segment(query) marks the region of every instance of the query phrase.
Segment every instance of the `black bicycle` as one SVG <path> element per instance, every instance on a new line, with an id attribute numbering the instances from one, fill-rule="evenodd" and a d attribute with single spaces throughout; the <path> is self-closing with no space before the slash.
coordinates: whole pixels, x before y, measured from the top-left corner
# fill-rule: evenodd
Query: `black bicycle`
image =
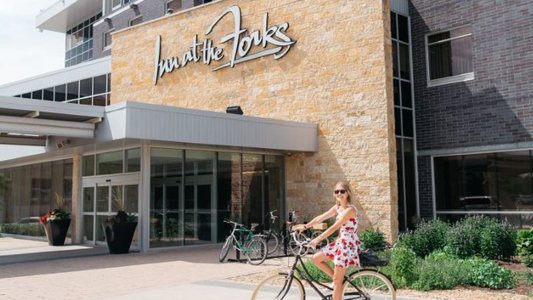
<path id="1" fill-rule="evenodd" d="M 291 240 L 291 230 L 293 225 L 298 220 L 297 211 L 290 211 L 289 214 L 289 219 L 284 225 L 281 231 L 278 231 L 271 227 L 271 228 L 262 231 L 261 234 L 265 237 L 265 241 L 268 247 L 268 255 L 275 254 L 282 246 L 285 254 L 286 254 L 290 251 L 293 254 L 297 254 L 297 250 L 300 248 L 292 238 Z M 274 213 L 278 211 L 274 209 L 265 215 L 266 218 L 270 218 L 271 224 L 275 224 L 277 217 Z"/>
<path id="2" fill-rule="evenodd" d="M 280 273 L 271 276 L 262 281 L 256 288 L 252 295 L 252 300 L 306 300 L 306 292 L 302 281 L 306 281 L 310 287 L 314 290 L 321 300 L 331 300 L 333 289 L 315 280 L 305 266 L 301 255 L 297 254 L 293 266 L 285 273 Z M 368 299 L 396 299 L 396 289 L 388 276 L 376 269 L 365 268 L 361 268 L 346 276 L 345 275 L 343 286 L 343 300 Z M 306 247 L 310 241 L 307 241 L 302 243 L 298 242 L 300 247 Z M 297 232 L 291 234 L 295 241 L 297 237 Z"/>

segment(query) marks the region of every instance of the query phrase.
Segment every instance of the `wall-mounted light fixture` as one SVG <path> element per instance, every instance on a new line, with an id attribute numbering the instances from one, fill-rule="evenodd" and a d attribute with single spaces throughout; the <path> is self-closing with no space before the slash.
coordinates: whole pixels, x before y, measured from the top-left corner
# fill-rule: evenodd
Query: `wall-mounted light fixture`
<path id="1" fill-rule="evenodd" d="M 108 23 L 111 22 L 111 19 L 107 17 L 103 19 L 105 20 L 104 21 Z"/>
<path id="2" fill-rule="evenodd" d="M 236 114 L 243 115 L 243 112 L 240 106 L 230 106 L 226 108 L 226 113 Z"/>
<path id="3" fill-rule="evenodd" d="M 137 9 L 138 7 L 138 5 L 136 4 L 130 4 L 129 8 L 130 7 L 132 9 Z"/>
<path id="4" fill-rule="evenodd" d="M 169 8 L 169 10 L 168 8 L 166 14 L 169 15 L 173 14 L 173 10 Z"/>

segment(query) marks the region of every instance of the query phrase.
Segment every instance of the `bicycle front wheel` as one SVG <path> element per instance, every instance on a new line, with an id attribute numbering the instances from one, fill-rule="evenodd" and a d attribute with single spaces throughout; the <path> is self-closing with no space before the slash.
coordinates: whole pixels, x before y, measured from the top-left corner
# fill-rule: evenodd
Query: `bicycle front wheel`
<path id="1" fill-rule="evenodd" d="M 269 255 L 273 254 L 278 250 L 279 246 L 279 239 L 277 235 L 272 231 L 268 232 L 263 232 L 263 233 L 266 237 L 265 241 L 266 239 L 268 249 L 268 253 Z"/>
<path id="2" fill-rule="evenodd" d="M 229 252 L 231 246 L 232 240 L 232 236 L 228 236 L 223 246 L 219 255 L 219 260 L 220 262 L 224 262 Z"/>
<path id="3" fill-rule="evenodd" d="M 268 251 L 266 241 L 262 238 L 255 238 L 250 241 L 250 242 L 246 244 L 245 248 L 246 248 L 245 253 L 247 259 L 250 264 L 255 265 L 259 265 L 264 262 L 267 256 Z"/>
<path id="4" fill-rule="evenodd" d="M 361 299 L 362 297 L 365 299 L 379 299 L 396 300 L 396 292 L 394 286 L 387 276 L 380 272 L 375 270 L 363 269 L 352 273 L 344 283 L 343 292 L 344 298 L 345 300 L 352 299 Z"/>
<path id="5" fill-rule="evenodd" d="M 264 280 L 257 286 L 252 295 L 252 300 L 271 300 L 275 299 L 292 300 L 305 300 L 305 291 L 302 284 L 298 279 L 291 277 L 287 274 L 278 274 L 269 277 Z"/>

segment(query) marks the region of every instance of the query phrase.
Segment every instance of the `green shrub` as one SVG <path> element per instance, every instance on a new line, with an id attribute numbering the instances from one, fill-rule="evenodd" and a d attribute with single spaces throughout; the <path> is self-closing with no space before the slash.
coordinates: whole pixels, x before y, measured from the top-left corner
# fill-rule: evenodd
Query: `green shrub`
<path id="1" fill-rule="evenodd" d="M 304 265 L 307 270 L 312 277 L 313 278 L 317 281 L 325 283 L 333 281 L 332 280 L 332 278 L 331 278 L 325 273 L 321 270 L 313 263 L 309 260 L 304 263 Z M 355 271 L 355 267 L 349 267 L 347 271 L 346 270 L 346 275 L 350 274 L 351 272 Z M 333 269 L 334 267 L 333 262 L 327 259 L 326 263 Z M 301 280 L 301 276 L 297 273 L 298 276 Z M 304 273 L 305 275 L 305 272 L 301 272 Z"/>
<path id="2" fill-rule="evenodd" d="M 507 222 L 498 222 L 494 221 L 486 224 L 486 227 L 482 228 L 480 236 L 480 256 L 487 259 L 500 259 L 509 260 L 515 255 L 517 246 L 516 243 L 516 238 L 517 234 L 515 229 Z"/>
<path id="3" fill-rule="evenodd" d="M 465 267 L 469 268 L 471 269 L 470 274 L 471 284 L 482 287 L 487 287 L 491 289 L 511 289 L 517 285 L 516 279 L 512 271 L 506 269 L 499 266 L 494 262 L 479 258 L 465 260 Z"/>
<path id="4" fill-rule="evenodd" d="M 450 225 L 447 223 L 438 219 L 427 221 L 422 221 L 415 231 L 400 235 L 398 246 L 411 249 L 415 252 L 417 256 L 422 257 L 426 256 L 435 250 L 442 249 L 446 244 L 446 237 L 450 229 Z"/>
<path id="5" fill-rule="evenodd" d="M 452 289 L 458 285 L 462 284 L 466 284 L 469 282 L 470 274 L 469 270 L 463 267 L 462 260 L 443 251 L 436 251 L 427 256 L 425 260 L 422 261 L 418 269 L 418 280 L 411 286 L 415 289 L 425 291 L 440 289 L 438 290 Z"/>
<path id="6" fill-rule="evenodd" d="M 447 239 L 447 245 L 452 252 L 460 258 L 464 258 L 478 256 L 490 259 L 500 258 L 509 259 L 515 254 L 516 250 L 513 240 L 516 240 L 516 231 L 509 224 L 501 222 L 493 218 L 481 215 L 482 216 L 474 216 L 465 218 L 455 224 L 449 232 Z"/>
<path id="7" fill-rule="evenodd" d="M 530 285 L 533 285 L 533 272 L 531 271 L 527 271 L 521 274 Z"/>
<path id="8" fill-rule="evenodd" d="M 522 257 L 522 262 L 525 266 L 529 268 L 533 267 L 533 255 L 526 255 Z"/>
<path id="9" fill-rule="evenodd" d="M 518 254 L 524 256 L 533 255 L 533 228 L 529 230 L 527 230 L 519 231 L 517 235 L 517 242 L 516 240 Z"/>
<path id="10" fill-rule="evenodd" d="M 34 236 L 45 236 L 44 227 L 39 225 L 21 224 L 11 224 L 5 223 L 7 224 L 0 224 L 0 231 L 1 233 L 21 235 Z"/>
<path id="11" fill-rule="evenodd" d="M 417 279 L 417 271 L 416 269 L 419 262 L 415 252 L 409 248 L 399 247 L 394 247 L 391 251 L 391 260 L 390 262 L 392 279 L 397 288 L 403 288 L 401 287 L 411 286 Z"/>
<path id="12" fill-rule="evenodd" d="M 361 244 L 361 248 L 364 250 L 368 250 L 372 251 L 377 252 L 384 250 L 386 246 L 385 234 L 378 230 L 371 229 L 367 229 L 362 232 L 359 236 Z"/>

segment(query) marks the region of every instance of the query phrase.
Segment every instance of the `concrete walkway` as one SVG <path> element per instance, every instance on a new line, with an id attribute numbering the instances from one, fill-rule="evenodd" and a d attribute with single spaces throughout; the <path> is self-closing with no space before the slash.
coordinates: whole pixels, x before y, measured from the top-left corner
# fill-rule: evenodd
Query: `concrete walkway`
<path id="1" fill-rule="evenodd" d="M 218 263 L 220 245 L 196 246 L 165 250 L 153 250 L 147 253 L 132 252 L 128 254 L 114 255 L 108 254 L 106 247 L 62 246 L 53 247 L 42 241 L 32 241 L 7 238 L 0 238 L 0 299 L 5 300 L 37 299 L 44 300 L 140 300 L 163 299 L 228 299 L 249 300 L 256 285 L 226 280 L 227 278 L 264 272 L 288 266 L 288 258 L 277 258 L 269 259 L 259 266 L 253 266 L 243 263 Z M 307 297 L 312 300 L 317 298 Z M 408 298 L 398 298 L 404 300 Z"/>

